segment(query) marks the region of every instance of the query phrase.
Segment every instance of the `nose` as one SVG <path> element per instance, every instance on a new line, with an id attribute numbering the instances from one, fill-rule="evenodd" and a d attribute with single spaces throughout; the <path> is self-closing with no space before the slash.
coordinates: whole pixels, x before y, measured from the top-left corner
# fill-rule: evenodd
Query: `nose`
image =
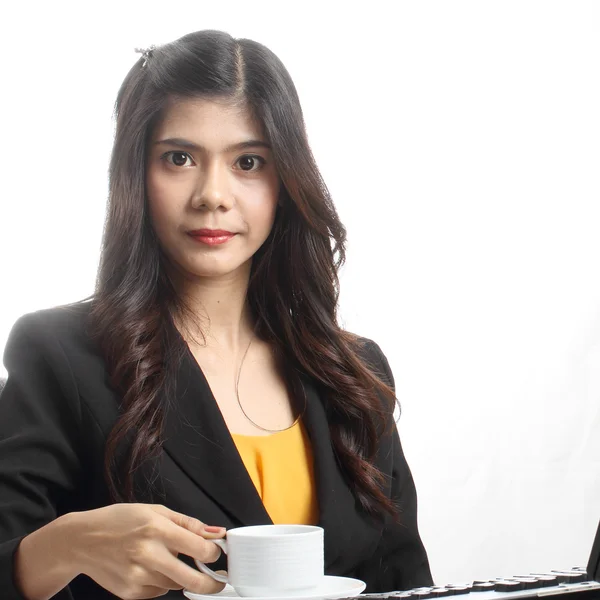
<path id="1" fill-rule="evenodd" d="M 218 163 L 218 161 L 212 161 L 200 174 L 192 202 L 193 207 L 197 209 L 203 209 L 214 211 L 220 208 L 228 210 L 233 206 L 233 200 L 230 188 L 229 189 L 226 167 Z"/>

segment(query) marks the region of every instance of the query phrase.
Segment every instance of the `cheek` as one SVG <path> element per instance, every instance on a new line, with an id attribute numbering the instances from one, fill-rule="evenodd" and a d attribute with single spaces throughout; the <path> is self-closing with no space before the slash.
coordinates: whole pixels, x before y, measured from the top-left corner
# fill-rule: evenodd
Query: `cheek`
<path id="1" fill-rule="evenodd" d="M 262 242 L 268 235 L 272 227 L 275 217 L 277 206 L 277 197 L 273 199 L 270 198 L 266 201 L 258 202 L 249 206 L 246 217 L 255 238 L 260 238 Z"/>
<path id="2" fill-rule="evenodd" d="M 245 216 L 251 228 L 255 230 L 257 236 L 263 237 L 267 236 L 273 224 L 278 204 L 280 186 L 277 180 L 267 182 L 261 189 L 253 190 L 253 193 L 245 194 Z"/>
<path id="3" fill-rule="evenodd" d="M 168 230 L 170 225 L 177 220 L 177 216 L 180 211 L 180 207 L 178 206 L 176 190 L 174 190 L 172 185 L 166 185 L 164 178 L 159 177 L 150 173 L 147 179 L 147 187 L 148 207 L 151 221 L 158 234 L 162 230 Z"/>

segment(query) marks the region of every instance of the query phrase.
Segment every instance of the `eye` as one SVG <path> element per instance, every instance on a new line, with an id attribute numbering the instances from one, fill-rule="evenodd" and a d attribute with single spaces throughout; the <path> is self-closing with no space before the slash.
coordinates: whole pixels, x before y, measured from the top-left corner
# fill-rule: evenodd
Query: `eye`
<path id="1" fill-rule="evenodd" d="M 185 163 L 188 159 L 192 161 L 191 157 L 188 153 L 180 151 L 169 151 L 163 155 L 163 159 L 167 160 L 167 162 L 177 167 L 192 166 Z"/>
<path id="2" fill-rule="evenodd" d="M 266 164 L 266 160 L 260 156 L 256 155 L 243 155 L 236 162 L 243 171 L 258 171 Z"/>

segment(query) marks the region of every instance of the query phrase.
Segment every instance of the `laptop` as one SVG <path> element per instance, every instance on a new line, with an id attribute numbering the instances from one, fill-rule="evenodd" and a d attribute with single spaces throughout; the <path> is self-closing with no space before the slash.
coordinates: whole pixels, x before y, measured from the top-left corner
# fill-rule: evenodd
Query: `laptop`
<path id="1" fill-rule="evenodd" d="M 442 598 L 449 596 L 461 596 L 465 600 L 502 600 L 536 598 L 542 600 L 572 600 L 600 600 L 600 524 L 599 522 L 588 563 L 587 568 L 577 567 L 569 570 L 555 571 L 488 580 L 475 581 L 469 584 L 448 585 L 394 592 L 365 594 L 356 597 L 356 600 L 376 600 L 397 599 L 424 600 Z"/>

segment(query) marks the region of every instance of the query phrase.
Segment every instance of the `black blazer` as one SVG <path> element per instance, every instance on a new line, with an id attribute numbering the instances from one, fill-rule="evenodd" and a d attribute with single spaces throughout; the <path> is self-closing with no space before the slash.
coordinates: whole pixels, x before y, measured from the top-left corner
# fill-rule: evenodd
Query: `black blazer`
<path id="1" fill-rule="evenodd" d="M 13 327 L 3 358 L 10 376 L 0 397 L 0 595 L 5 600 L 21 600 L 13 581 L 13 557 L 21 538 L 67 512 L 90 510 L 111 503 L 102 473 L 105 441 L 118 415 L 118 398 L 109 386 L 103 359 L 85 331 L 89 302 L 24 315 Z M 432 584 L 427 556 L 417 529 L 417 502 L 414 484 L 396 432 L 382 440 L 376 465 L 389 477 L 387 492 L 401 505 L 401 521 L 399 525 L 386 518 L 384 525 L 374 523 L 358 510 L 356 503 L 335 459 L 324 408 L 316 384 L 304 379 L 307 404 L 304 422 L 312 444 L 321 524 L 325 531 L 326 574 L 355 577 L 368 582 L 367 591 L 391 591 Z M 144 490 L 141 502 L 158 503 L 211 524 L 231 528 L 242 525 L 272 523 L 239 455 L 205 377 L 190 352 L 179 367 L 175 397 L 165 421 L 165 444 L 158 463 L 158 477 L 154 490 Z M 86 576 L 79 576 L 54 598 L 86 600 L 115 598 Z M 366 339 L 364 359 L 393 385 L 389 364 L 376 343 Z M 179 590 L 163 597 L 183 598 Z M 227 568 L 222 557 L 216 568 Z"/>

